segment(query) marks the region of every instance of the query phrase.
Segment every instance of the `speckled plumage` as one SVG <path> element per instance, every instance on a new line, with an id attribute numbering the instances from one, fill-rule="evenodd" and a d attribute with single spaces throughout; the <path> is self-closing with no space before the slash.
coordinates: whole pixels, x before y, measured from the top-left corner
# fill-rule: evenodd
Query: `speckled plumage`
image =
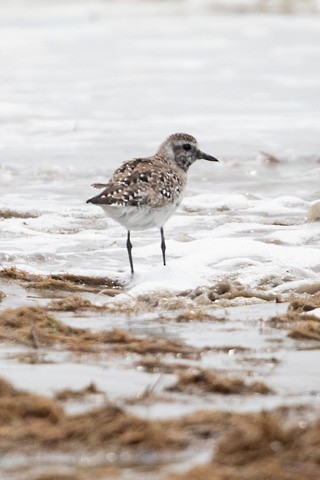
<path id="1" fill-rule="evenodd" d="M 96 197 L 95 203 L 100 204 L 130 206 L 141 207 L 147 205 L 156 208 L 161 208 L 169 202 L 174 202 L 177 197 L 181 194 L 186 182 L 186 174 L 166 159 L 157 154 L 152 157 L 135 159 L 127 162 L 115 171 L 109 183 L 104 185 L 94 184 L 95 187 L 105 187 L 102 193 Z"/>
<path id="2" fill-rule="evenodd" d="M 216 159 L 200 151 L 195 138 L 188 134 L 178 133 L 170 136 L 160 146 L 156 154 L 150 157 L 131 160 L 125 163 L 115 171 L 108 184 L 92 184 L 97 188 L 105 188 L 100 194 L 88 200 L 88 202 L 101 206 L 109 216 L 124 226 L 128 231 L 128 240 L 127 244 L 130 260 L 131 254 L 129 250 L 128 241 L 130 245 L 130 230 L 142 230 L 154 227 L 161 228 L 163 260 L 165 265 L 163 225 L 181 203 L 187 179 L 187 171 L 191 164 L 199 158 L 216 161 Z M 132 257 L 130 261 L 133 274 Z"/>

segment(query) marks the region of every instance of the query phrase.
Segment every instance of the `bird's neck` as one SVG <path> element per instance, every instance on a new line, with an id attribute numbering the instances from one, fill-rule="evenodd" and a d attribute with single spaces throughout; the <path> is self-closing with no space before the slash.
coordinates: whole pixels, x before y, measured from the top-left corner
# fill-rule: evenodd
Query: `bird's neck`
<path id="1" fill-rule="evenodd" d="M 193 161 L 189 156 L 186 156 L 182 155 L 178 157 L 174 154 L 173 150 L 168 145 L 164 143 L 160 147 L 157 153 L 156 152 L 156 156 L 159 156 L 171 165 L 184 171 L 185 172 L 187 172 L 190 166 L 192 165 Z"/>
<path id="2" fill-rule="evenodd" d="M 166 161 L 173 162 L 175 157 L 174 152 L 171 146 L 164 142 L 159 148 L 159 149 L 156 154 L 156 155 L 160 156 L 166 160 Z"/>

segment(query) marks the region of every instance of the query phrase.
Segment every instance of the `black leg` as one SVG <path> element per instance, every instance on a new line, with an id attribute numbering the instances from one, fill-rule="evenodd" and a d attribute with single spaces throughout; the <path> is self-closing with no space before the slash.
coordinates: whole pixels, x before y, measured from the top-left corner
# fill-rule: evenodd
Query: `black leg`
<path id="1" fill-rule="evenodd" d="M 130 239 L 130 232 L 128 229 L 127 239 L 127 243 L 126 243 L 128 254 L 131 271 L 132 276 L 134 273 L 133 263 L 131 251 L 132 251 L 132 245 Z"/>
<path id="2" fill-rule="evenodd" d="M 160 228 L 161 238 L 161 247 L 163 258 L 163 264 L 166 265 L 166 259 L 165 255 L 166 247 L 164 235 L 163 227 Z"/>

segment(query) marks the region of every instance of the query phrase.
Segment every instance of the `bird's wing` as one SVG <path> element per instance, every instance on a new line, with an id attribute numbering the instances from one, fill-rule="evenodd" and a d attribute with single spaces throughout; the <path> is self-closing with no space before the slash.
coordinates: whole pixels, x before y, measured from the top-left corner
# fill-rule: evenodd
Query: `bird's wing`
<path id="1" fill-rule="evenodd" d="M 113 205 L 141 206 L 146 205 L 155 208 L 159 208 L 166 204 L 173 202 L 180 194 L 184 186 L 184 179 L 181 180 L 180 176 L 174 166 L 169 165 L 164 167 L 163 160 L 152 157 L 152 159 L 137 159 L 127 162 L 115 171 L 109 183 L 104 185 L 105 188 L 101 194 L 89 200 L 89 202 L 98 204 Z"/>

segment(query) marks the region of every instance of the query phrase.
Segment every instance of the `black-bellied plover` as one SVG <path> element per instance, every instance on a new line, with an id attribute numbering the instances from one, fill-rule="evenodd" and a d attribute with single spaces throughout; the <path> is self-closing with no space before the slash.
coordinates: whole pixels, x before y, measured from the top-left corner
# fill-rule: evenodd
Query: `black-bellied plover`
<path id="1" fill-rule="evenodd" d="M 100 194 L 88 200 L 87 203 L 92 203 L 101 206 L 108 215 L 127 229 L 127 248 L 132 275 L 134 273 L 130 235 L 130 230 L 143 230 L 155 227 L 160 228 L 163 264 L 166 265 L 165 253 L 166 249 L 163 226 L 180 204 L 183 197 L 187 179 L 187 172 L 189 168 L 196 160 L 201 159 L 212 161 L 218 161 L 216 158 L 200 151 L 196 140 L 193 136 L 182 133 L 177 133 L 168 137 L 160 146 L 155 155 L 145 158 L 139 158 L 128 161 L 115 171 L 109 182 L 105 184 L 92 184 L 96 188 L 105 188 Z"/>

